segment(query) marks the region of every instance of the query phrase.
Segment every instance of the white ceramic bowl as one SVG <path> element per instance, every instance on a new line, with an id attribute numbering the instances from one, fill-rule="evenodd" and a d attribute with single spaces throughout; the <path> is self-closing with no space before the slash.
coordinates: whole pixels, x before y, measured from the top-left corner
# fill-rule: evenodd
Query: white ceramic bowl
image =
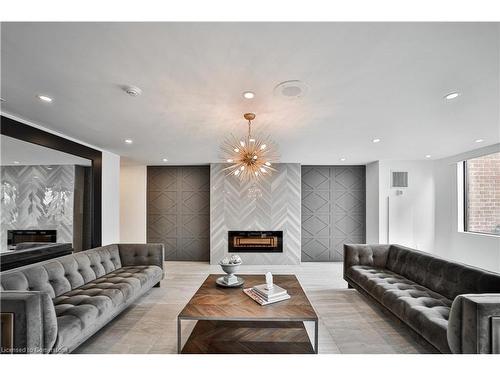
<path id="1" fill-rule="evenodd" d="M 241 263 L 237 263 L 239 264 L 220 264 L 220 265 L 225 273 L 229 274 L 233 274 L 237 272 L 239 270 Z"/>

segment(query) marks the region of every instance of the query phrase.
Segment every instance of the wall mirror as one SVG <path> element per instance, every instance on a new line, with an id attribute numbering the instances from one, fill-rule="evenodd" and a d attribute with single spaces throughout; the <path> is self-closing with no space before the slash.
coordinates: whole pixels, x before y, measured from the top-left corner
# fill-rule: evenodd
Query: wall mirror
<path id="1" fill-rule="evenodd" d="M 39 247 L 47 243 L 60 243 L 71 244 L 72 249 L 76 252 L 99 246 L 101 241 L 101 152 L 2 116 L 2 134 L 0 138 L 0 182 L 1 194 L 0 251 L 4 254 Z"/>

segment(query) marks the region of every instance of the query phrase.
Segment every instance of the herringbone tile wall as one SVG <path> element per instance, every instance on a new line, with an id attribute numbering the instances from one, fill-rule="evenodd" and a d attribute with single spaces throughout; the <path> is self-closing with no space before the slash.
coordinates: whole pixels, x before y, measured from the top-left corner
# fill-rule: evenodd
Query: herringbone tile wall
<path id="1" fill-rule="evenodd" d="M 33 166 L 1 166 L 1 173 L 2 197 L 1 202 L 2 207 L 0 238 L 2 250 L 7 247 L 7 230 L 20 229 L 36 229 L 57 230 L 57 242 L 73 243 L 73 217 L 74 181 L 75 175 L 74 166 L 70 165 L 47 166 L 41 165 Z"/>
<path id="2" fill-rule="evenodd" d="M 210 173 L 211 189 L 210 200 L 210 239 L 211 249 L 210 260 L 212 264 L 218 263 L 228 252 L 227 236 L 228 230 L 283 230 L 283 253 L 243 253 L 239 254 L 245 264 L 299 264 L 301 257 L 301 168 L 300 164 L 291 163 L 275 164 L 278 171 L 261 182 L 258 186 L 262 193 L 262 197 L 252 198 L 248 196 L 248 189 L 253 185 L 249 183 L 242 183 L 233 176 L 226 176 L 227 172 L 223 171 L 225 164 L 211 164 Z"/>

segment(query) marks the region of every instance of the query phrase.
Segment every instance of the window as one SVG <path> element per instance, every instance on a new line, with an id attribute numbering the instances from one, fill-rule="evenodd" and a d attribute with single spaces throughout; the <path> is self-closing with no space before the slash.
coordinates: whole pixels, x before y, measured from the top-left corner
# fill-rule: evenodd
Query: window
<path id="1" fill-rule="evenodd" d="M 464 171 L 464 227 L 465 231 L 479 233 L 498 235 L 500 236 L 500 152 L 466 160 L 463 165 Z"/>

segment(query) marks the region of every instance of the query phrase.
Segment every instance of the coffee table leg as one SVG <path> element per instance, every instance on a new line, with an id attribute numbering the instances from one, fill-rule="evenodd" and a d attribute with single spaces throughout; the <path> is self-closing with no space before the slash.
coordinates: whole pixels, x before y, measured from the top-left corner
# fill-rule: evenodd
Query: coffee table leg
<path id="1" fill-rule="evenodd" d="M 318 318 L 315 322 L 315 354 L 318 354 L 318 339 L 319 323 Z"/>
<path id="2" fill-rule="evenodd" d="M 181 336 L 181 320 L 178 316 L 177 325 L 177 344 L 178 354 L 181 354 L 181 343 L 182 345 Z"/>

